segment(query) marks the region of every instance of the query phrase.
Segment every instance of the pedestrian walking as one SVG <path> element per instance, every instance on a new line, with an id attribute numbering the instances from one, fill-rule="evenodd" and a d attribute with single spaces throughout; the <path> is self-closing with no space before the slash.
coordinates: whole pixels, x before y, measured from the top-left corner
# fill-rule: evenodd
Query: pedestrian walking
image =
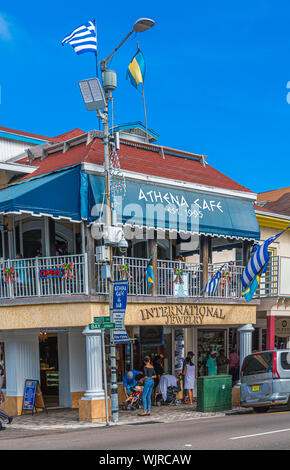
<path id="1" fill-rule="evenodd" d="M 157 376 L 154 368 L 151 363 L 150 357 L 146 356 L 144 359 L 143 378 L 140 380 L 144 383 L 144 387 L 142 395 L 143 411 L 140 415 L 141 416 L 150 415 L 151 409 L 151 397 L 154 384 L 154 380 Z"/>
<path id="2" fill-rule="evenodd" d="M 10 423 L 11 425 L 13 418 L 13 417 L 3 410 L 0 409 L 0 431 L 7 429 L 3 426 L 2 421 L 4 421 L 6 418 L 9 425 Z M 5 401 L 4 392 L 3 394 L 2 388 L 4 379 L 4 375 L 0 375 L 0 405 Z"/>

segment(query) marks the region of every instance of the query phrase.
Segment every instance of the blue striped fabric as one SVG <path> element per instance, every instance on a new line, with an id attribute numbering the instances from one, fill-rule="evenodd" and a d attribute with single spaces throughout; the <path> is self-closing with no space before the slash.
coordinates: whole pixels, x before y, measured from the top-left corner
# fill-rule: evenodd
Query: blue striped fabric
<path id="1" fill-rule="evenodd" d="M 246 288 L 249 286 L 256 276 L 256 275 L 260 273 L 269 259 L 268 248 L 269 244 L 278 238 L 285 230 L 271 237 L 264 242 L 261 246 L 255 245 L 252 250 L 251 257 L 242 275 L 241 281 L 244 288 Z"/>
<path id="2" fill-rule="evenodd" d="M 89 21 L 75 29 L 72 33 L 64 38 L 61 45 L 69 44 L 73 47 L 75 51 L 78 55 L 88 52 L 94 52 L 96 55 L 97 49 L 97 44 L 96 29 L 93 21 Z"/>
<path id="3" fill-rule="evenodd" d="M 220 281 L 222 268 L 221 268 L 208 282 L 205 287 L 204 292 L 206 294 L 211 295 L 215 295 L 216 292 Z"/>

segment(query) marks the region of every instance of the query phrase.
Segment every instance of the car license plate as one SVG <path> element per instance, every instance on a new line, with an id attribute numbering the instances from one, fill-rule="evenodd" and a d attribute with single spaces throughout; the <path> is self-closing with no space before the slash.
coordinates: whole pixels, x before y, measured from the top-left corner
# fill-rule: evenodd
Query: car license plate
<path id="1" fill-rule="evenodd" d="M 252 386 L 252 391 L 259 391 L 260 390 L 260 386 L 256 385 L 257 386 Z"/>

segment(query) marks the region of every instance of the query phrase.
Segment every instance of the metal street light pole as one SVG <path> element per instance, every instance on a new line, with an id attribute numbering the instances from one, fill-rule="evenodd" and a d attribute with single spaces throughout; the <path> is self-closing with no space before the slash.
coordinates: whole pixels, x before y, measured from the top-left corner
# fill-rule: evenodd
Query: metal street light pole
<path id="1" fill-rule="evenodd" d="M 112 215 L 111 192 L 110 163 L 109 125 L 109 108 L 108 104 L 111 91 L 116 88 L 116 75 L 111 70 L 109 80 L 109 82 L 111 78 L 114 83 L 107 84 L 108 75 L 107 77 L 107 65 L 113 56 L 126 40 L 130 37 L 133 32 L 143 32 L 150 28 L 155 24 L 153 20 L 144 18 L 141 18 L 136 21 L 133 28 L 115 49 L 106 60 L 101 60 L 102 84 L 105 94 L 105 105 L 103 110 L 103 114 L 99 114 L 103 122 L 103 128 L 104 134 L 103 138 L 104 150 L 105 189 L 106 195 L 106 223 L 108 226 L 112 226 Z M 116 347 L 113 341 L 113 330 L 110 330 L 110 345 L 111 367 L 111 378 L 110 382 L 112 419 L 113 422 L 118 422 L 119 416 L 118 393 L 116 358 Z M 109 291 L 109 303 L 110 321 L 113 321 L 113 288 L 114 276 L 113 253 L 113 249 L 110 244 L 110 268 Z"/>

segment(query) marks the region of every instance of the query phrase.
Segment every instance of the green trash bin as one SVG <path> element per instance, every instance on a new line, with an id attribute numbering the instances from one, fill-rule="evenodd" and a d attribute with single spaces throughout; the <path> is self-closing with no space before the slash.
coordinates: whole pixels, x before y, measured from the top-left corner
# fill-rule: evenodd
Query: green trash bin
<path id="1" fill-rule="evenodd" d="M 206 412 L 228 410 L 232 409 L 232 375 L 217 375 L 215 376 L 202 376 L 197 378 L 197 411 Z"/>

